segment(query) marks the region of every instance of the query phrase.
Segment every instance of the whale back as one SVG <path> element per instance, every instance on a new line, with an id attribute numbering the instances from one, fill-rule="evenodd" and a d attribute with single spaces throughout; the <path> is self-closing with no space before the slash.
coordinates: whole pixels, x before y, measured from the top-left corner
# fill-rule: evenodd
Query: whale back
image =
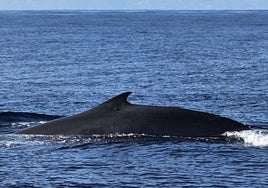
<path id="1" fill-rule="evenodd" d="M 20 131 L 21 134 L 38 134 L 53 135 L 57 134 L 68 135 L 83 135 L 102 134 L 125 133 L 132 133 L 145 134 L 160 135 L 183 136 L 210 136 L 222 134 L 227 131 L 241 130 L 249 128 L 242 124 L 233 120 L 216 115 L 197 111 L 189 110 L 177 107 L 164 107 L 158 106 L 138 105 L 129 103 L 127 99 L 131 92 L 126 92 L 112 98 L 101 104 L 87 111 L 74 115 L 68 117 L 62 118 L 40 125 Z"/>

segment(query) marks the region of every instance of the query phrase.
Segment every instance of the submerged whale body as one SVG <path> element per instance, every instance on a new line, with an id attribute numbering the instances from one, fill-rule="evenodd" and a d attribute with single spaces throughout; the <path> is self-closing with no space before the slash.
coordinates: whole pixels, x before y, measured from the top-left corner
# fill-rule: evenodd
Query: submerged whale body
<path id="1" fill-rule="evenodd" d="M 22 130 L 18 134 L 56 135 L 89 135 L 99 134 L 103 135 L 110 134 L 128 134 L 130 133 L 163 136 L 167 135 L 172 136 L 195 137 L 202 137 L 219 136 L 228 131 L 239 131 L 249 129 L 249 127 L 231 119 L 208 113 L 185 109 L 177 107 L 166 107 L 143 105 L 137 105 L 129 103 L 126 98 L 132 93 L 130 91 L 119 95 L 90 110 L 71 116 L 57 119 L 40 125 Z"/>

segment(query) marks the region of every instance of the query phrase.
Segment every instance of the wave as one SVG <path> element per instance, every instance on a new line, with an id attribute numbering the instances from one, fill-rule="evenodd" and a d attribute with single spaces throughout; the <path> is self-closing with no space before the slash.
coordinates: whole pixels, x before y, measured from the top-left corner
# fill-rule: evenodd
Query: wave
<path id="1" fill-rule="evenodd" d="M 224 133 L 224 136 L 226 136 L 230 138 L 239 139 L 237 140 L 242 140 L 245 144 L 260 147 L 267 147 L 268 145 L 268 130 L 262 129 L 256 129 L 254 130 L 248 130 L 236 132 L 228 132 Z"/>
<path id="2" fill-rule="evenodd" d="M 59 118 L 63 117 L 64 116 L 52 115 L 42 114 L 27 112 L 14 112 L 8 111 L 10 112 L 0 112 L 0 122 L 3 123 L 21 122 L 33 122 L 48 121 Z"/>

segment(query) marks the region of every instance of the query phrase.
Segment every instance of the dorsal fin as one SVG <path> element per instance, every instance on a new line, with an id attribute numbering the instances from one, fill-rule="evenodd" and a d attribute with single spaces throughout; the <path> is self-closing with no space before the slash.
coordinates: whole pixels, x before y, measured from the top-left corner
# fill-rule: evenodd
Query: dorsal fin
<path id="1" fill-rule="evenodd" d="M 112 98 L 105 102 L 106 104 L 109 103 L 113 103 L 117 105 L 126 104 L 129 102 L 127 100 L 128 96 L 133 92 L 125 92 L 123 93 L 122 93 Z"/>

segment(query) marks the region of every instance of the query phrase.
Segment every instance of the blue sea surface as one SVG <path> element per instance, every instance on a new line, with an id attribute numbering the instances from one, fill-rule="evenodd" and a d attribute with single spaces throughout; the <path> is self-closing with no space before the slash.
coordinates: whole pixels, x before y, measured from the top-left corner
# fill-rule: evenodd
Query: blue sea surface
<path id="1" fill-rule="evenodd" d="M 86 187 L 90 186 L 135 187 L 268 187 L 268 11 L 0 11 L 0 181 L 0 187 Z M 253 130 L 226 133 L 227 141 L 221 141 L 208 138 L 197 138 L 145 137 L 141 135 L 97 135 L 87 138 L 80 137 L 15 135 L 16 131 L 60 117 L 82 112 L 96 106 L 120 93 L 126 91 L 134 92 L 129 98 L 130 103 L 164 106 L 175 106 L 207 112 L 224 116 L 254 127 Z"/>

